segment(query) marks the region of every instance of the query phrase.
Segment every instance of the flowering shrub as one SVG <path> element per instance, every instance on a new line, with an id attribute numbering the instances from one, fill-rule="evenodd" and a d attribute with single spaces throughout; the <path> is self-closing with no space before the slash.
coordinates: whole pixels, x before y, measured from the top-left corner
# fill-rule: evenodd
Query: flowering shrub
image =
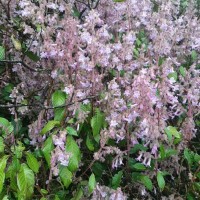
<path id="1" fill-rule="evenodd" d="M 122 200 L 129 199 L 198 199 L 200 195 L 200 175 L 199 170 L 200 156 L 193 142 L 198 139 L 200 120 L 199 112 L 200 106 L 200 65 L 199 61 L 200 41 L 199 1 L 174 0 L 79 0 L 60 1 L 48 0 L 17 0 L 0 0 L 1 9 L 0 16 L 0 79 L 0 106 L 2 110 L 0 114 L 0 151 L 1 155 L 0 166 L 0 199 L 111 199 Z"/>

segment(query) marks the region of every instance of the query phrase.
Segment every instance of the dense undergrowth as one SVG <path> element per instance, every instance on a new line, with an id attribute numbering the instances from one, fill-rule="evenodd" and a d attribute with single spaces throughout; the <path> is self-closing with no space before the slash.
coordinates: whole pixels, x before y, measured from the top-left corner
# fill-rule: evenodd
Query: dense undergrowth
<path id="1" fill-rule="evenodd" d="M 86 199 L 101 200 L 149 199 L 162 200 L 186 199 L 191 200 L 200 199 L 200 64 L 199 60 L 200 40 L 199 1 L 174 0 L 68 0 L 0 0 L 0 199 L 7 200 L 45 199 L 64 200 L 82 200 Z"/>

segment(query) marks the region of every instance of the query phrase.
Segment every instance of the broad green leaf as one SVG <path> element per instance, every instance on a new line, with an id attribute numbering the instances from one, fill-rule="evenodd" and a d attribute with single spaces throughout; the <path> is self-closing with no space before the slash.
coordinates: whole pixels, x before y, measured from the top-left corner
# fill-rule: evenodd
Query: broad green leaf
<path id="1" fill-rule="evenodd" d="M 7 119 L 0 117 L 0 127 L 8 127 L 9 125 L 9 121 Z"/>
<path id="2" fill-rule="evenodd" d="M 55 108 L 54 111 L 54 120 L 57 121 L 62 121 L 63 117 L 64 117 L 65 109 L 66 108 Z"/>
<path id="3" fill-rule="evenodd" d="M 100 133 L 101 127 L 102 129 L 105 122 L 105 118 L 102 112 L 101 113 L 99 109 L 96 109 L 95 114 L 92 118 L 91 121 L 91 125 L 93 133 L 94 138 L 96 142 L 99 142 L 100 138 Z"/>
<path id="4" fill-rule="evenodd" d="M 30 168 L 31 169 L 36 173 L 38 173 L 40 165 L 38 161 L 37 160 L 34 155 L 28 152 L 27 151 L 26 156 L 27 163 Z"/>
<path id="5" fill-rule="evenodd" d="M 60 125 L 60 122 L 58 121 L 51 120 L 53 121 L 48 121 L 48 122 L 41 131 L 42 136 L 43 135 L 50 131 L 51 130 L 56 126 Z"/>
<path id="6" fill-rule="evenodd" d="M 139 51 L 135 48 L 134 47 L 133 51 L 135 58 L 138 58 L 139 56 Z"/>
<path id="7" fill-rule="evenodd" d="M 200 161 L 200 155 L 196 153 L 195 153 L 194 157 L 194 161 L 197 163 L 199 163 Z"/>
<path id="8" fill-rule="evenodd" d="M 173 78 L 176 82 L 178 78 L 178 76 L 177 72 L 173 72 L 169 74 L 168 76 L 169 80 L 171 78 Z"/>
<path id="9" fill-rule="evenodd" d="M 161 191 L 163 190 L 165 186 L 165 182 L 163 174 L 160 170 L 157 174 L 157 179 L 158 185 Z"/>
<path id="10" fill-rule="evenodd" d="M 88 132 L 86 140 L 86 144 L 87 148 L 91 151 L 94 151 L 94 145 L 91 139 L 90 140 L 90 135 Z"/>
<path id="11" fill-rule="evenodd" d="M 137 163 L 133 165 L 133 169 L 134 168 L 138 170 L 145 170 L 146 168 L 143 164 L 139 163 Z"/>
<path id="12" fill-rule="evenodd" d="M 66 93 L 62 91 L 58 90 L 54 92 L 52 96 L 52 104 L 54 107 L 63 106 L 65 104 L 66 98 Z"/>
<path id="13" fill-rule="evenodd" d="M 43 194 L 48 194 L 48 191 L 44 189 L 42 189 L 39 191 Z"/>
<path id="14" fill-rule="evenodd" d="M 152 191 L 153 187 L 153 185 L 151 179 L 147 176 L 141 176 L 140 181 L 141 179 L 141 181 L 148 190 Z"/>
<path id="15" fill-rule="evenodd" d="M 2 171 L 2 173 L 5 169 L 7 162 L 9 156 L 8 155 L 4 155 L 0 160 L 0 171 Z"/>
<path id="16" fill-rule="evenodd" d="M 29 168 L 28 167 L 26 164 L 22 164 L 19 172 L 17 175 L 17 185 L 19 190 L 22 195 L 23 193 L 24 199 L 29 199 L 32 195 L 34 190 L 35 180 L 34 174 L 32 170 Z"/>
<path id="17" fill-rule="evenodd" d="M 5 59 L 5 48 L 2 46 L 0 46 L 0 61 Z"/>
<path id="18" fill-rule="evenodd" d="M 74 139 L 71 135 L 69 135 L 67 136 L 66 145 L 66 152 L 68 152 L 72 155 L 71 156 L 69 160 L 69 162 L 68 169 L 72 172 L 76 171 L 78 168 L 81 157 L 81 153 L 79 147 Z"/>
<path id="19" fill-rule="evenodd" d="M 5 177 L 5 173 L 2 171 L 0 171 L 0 194 L 2 192 L 4 184 Z"/>
<path id="20" fill-rule="evenodd" d="M 7 119 L 0 117 L 0 129 L 2 127 L 5 132 L 9 134 L 13 132 L 14 128 L 13 126 Z"/>
<path id="21" fill-rule="evenodd" d="M 53 141 L 51 136 L 49 137 L 48 137 L 44 144 L 44 146 L 42 150 L 43 153 L 46 161 L 47 161 L 48 166 L 50 167 L 51 152 L 54 148 L 54 146 Z"/>
<path id="22" fill-rule="evenodd" d="M 193 62 L 197 60 L 198 56 L 196 51 L 193 50 L 191 54 L 191 57 Z"/>
<path id="23" fill-rule="evenodd" d="M 200 192 L 200 182 L 194 182 L 194 186 L 196 190 Z"/>
<path id="24" fill-rule="evenodd" d="M 185 77 L 186 73 L 186 69 L 182 66 L 180 66 L 179 70 L 181 75 L 184 77 Z"/>
<path id="25" fill-rule="evenodd" d="M 70 134 L 68 135 L 78 136 L 77 131 L 73 128 L 69 126 L 66 128 L 68 134 Z"/>
<path id="26" fill-rule="evenodd" d="M 4 152 L 5 144 L 4 145 L 4 140 L 1 136 L 0 139 L 0 153 Z"/>
<path id="27" fill-rule="evenodd" d="M 161 144 L 159 150 L 161 160 L 162 158 L 163 160 L 166 156 L 165 149 L 163 145 L 164 144 Z"/>
<path id="28" fill-rule="evenodd" d="M 187 161 L 190 167 L 191 165 L 192 167 L 193 160 L 193 156 L 189 150 L 189 149 L 186 148 L 184 151 L 184 157 Z"/>
<path id="29" fill-rule="evenodd" d="M 96 183 L 95 176 L 96 175 L 92 174 L 91 175 L 89 178 L 88 186 L 89 190 L 89 193 L 92 193 L 94 190 L 96 186 Z"/>
<path id="30" fill-rule="evenodd" d="M 72 179 L 73 175 L 72 174 L 70 170 L 69 172 L 69 169 L 65 166 L 61 166 L 59 172 L 59 176 L 62 182 L 67 189 L 72 182 Z"/>
<path id="31" fill-rule="evenodd" d="M 169 134 L 174 136 L 174 137 L 179 139 L 180 137 L 181 139 L 181 133 L 177 131 L 177 129 L 176 128 L 172 126 L 169 126 L 166 128 L 165 129 L 166 134 Z"/>
<path id="32" fill-rule="evenodd" d="M 35 62 L 39 61 L 40 59 L 40 57 L 36 54 L 31 51 L 26 51 L 25 54 L 27 56 L 32 60 Z"/>
<path id="33" fill-rule="evenodd" d="M 137 181 L 141 181 L 141 177 L 144 176 L 140 173 L 142 172 L 133 172 L 131 175 L 132 179 L 134 182 Z"/>
<path id="34" fill-rule="evenodd" d="M 117 189 L 120 185 L 123 173 L 124 172 L 120 171 L 118 173 L 113 176 L 112 181 L 112 187 L 113 189 Z"/>

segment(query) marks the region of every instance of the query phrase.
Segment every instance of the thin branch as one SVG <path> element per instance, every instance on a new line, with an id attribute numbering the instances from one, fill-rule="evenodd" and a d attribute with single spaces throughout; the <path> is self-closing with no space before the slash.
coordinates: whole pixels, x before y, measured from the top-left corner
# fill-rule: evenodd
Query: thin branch
<path id="1" fill-rule="evenodd" d="M 1 60 L 0 63 L 16 64 L 19 63 L 17 64 L 21 64 L 26 68 L 32 71 L 37 72 L 46 71 L 44 70 L 40 70 L 34 69 L 28 66 L 25 62 L 21 61 L 11 60 Z"/>
<path id="2" fill-rule="evenodd" d="M 6 105 L 0 104 L 0 108 L 12 108 L 27 107 L 38 107 L 42 109 L 48 110 L 52 109 L 61 108 L 68 107 L 76 103 L 77 102 L 81 102 L 85 100 L 93 99 L 99 96 L 100 95 L 94 95 L 96 96 L 91 96 L 78 100 L 79 101 L 69 103 L 65 105 L 53 107 L 51 106 L 46 106 L 35 104 L 26 104 L 28 105 L 16 104 L 17 105 L 12 104 Z"/>

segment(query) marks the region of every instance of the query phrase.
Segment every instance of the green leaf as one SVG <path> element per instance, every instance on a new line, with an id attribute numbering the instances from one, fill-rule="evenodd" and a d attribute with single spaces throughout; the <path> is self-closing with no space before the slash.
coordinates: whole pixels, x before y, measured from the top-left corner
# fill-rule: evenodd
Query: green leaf
<path id="1" fill-rule="evenodd" d="M 117 189 L 120 185 L 123 173 L 124 172 L 120 171 L 118 173 L 113 176 L 112 181 L 112 187 L 113 189 Z"/>
<path id="2" fill-rule="evenodd" d="M 133 165 L 133 169 L 134 168 L 138 170 L 145 170 L 146 168 L 143 164 L 139 163 L 137 163 Z"/>
<path id="3" fill-rule="evenodd" d="M 135 144 L 133 147 L 132 149 L 131 147 L 130 154 L 133 154 L 139 151 L 146 151 L 148 148 L 141 144 Z"/>
<path id="4" fill-rule="evenodd" d="M 91 151 L 94 151 L 94 145 L 92 139 L 90 139 L 90 135 L 88 132 L 86 140 L 86 144 L 87 148 Z"/>
<path id="5" fill-rule="evenodd" d="M 185 77 L 186 73 L 186 69 L 182 66 L 180 66 L 179 70 L 181 75 L 184 77 Z"/>
<path id="6" fill-rule="evenodd" d="M 53 107 L 63 106 L 65 104 L 66 98 L 66 93 L 62 91 L 58 90 L 54 92 L 52 96 L 52 103 Z"/>
<path id="7" fill-rule="evenodd" d="M 0 61 L 5 59 L 5 48 L 2 46 L 0 46 Z"/>
<path id="8" fill-rule="evenodd" d="M 72 179 L 73 175 L 72 174 L 70 170 L 69 172 L 69 169 L 65 166 L 61 166 L 59 170 L 59 176 L 62 182 L 67 189 L 72 182 Z"/>
<path id="9" fill-rule="evenodd" d="M 172 126 L 167 126 L 169 127 L 165 128 L 165 131 L 167 135 L 170 134 L 168 135 L 172 135 L 176 138 L 180 139 L 181 137 L 181 133 L 177 131 L 177 129 L 176 128 Z"/>
<path id="10" fill-rule="evenodd" d="M 39 191 L 43 194 L 48 194 L 48 191 L 44 189 L 42 189 Z"/>
<path id="11" fill-rule="evenodd" d="M 43 135 L 50 131 L 51 130 L 56 126 L 60 125 L 60 122 L 58 121 L 50 120 L 52 121 L 48 121 L 48 123 L 42 128 L 44 129 L 42 129 L 40 134 Z"/>
<path id="12" fill-rule="evenodd" d="M 2 192 L 4 184 L 5 178 L 5 173 L 2 171 L 0 171 L 0 194 Z"/>
<path id="13" fill-rule="evenodd" d="M 200 192 L 200 182 L 194 182 L 194 186 L 196 190 Z"/>
<path id="14" fill-rule="evenodd" d="M 173 72 L 169 74 L 168 76 L 169 80 L 171 78 L 173 78 L 176 82 L 178 78 L 178 76 L 177 72 Z"/>
<path id="15" fill-rule="evenodd" d="M 35 62 L 39 61 L 40 59 L 40 57 L 36 54 L 31 51 L 26 51 L 24 54 L 29 57 L 29 58 Z"/>
<path id="16" fill-rule="evenodd" d="M 188 151 L 190 150 L 186 148 L 184 151 L 184 157 L 187 161 L 190 167 L 191 166 L 192 166 L 193 161 L 193 157 L 190 151 Z"/>
<path id="17" fill-rule="evenodd" d="M 160 158 L 163 159 L 166 157 L 165 149 L 162 143 L 160 146 L 160 152 L 159 150 L 160 154 Z"/>
<path id="18" fill-rule="evenodd" d="M 101 113 L 99 109 L 96 109 L 95 114 L 92 118 L 91 121 L 91 125 L 93 133 L 93 134 L 95 141 L 99 143 L 100 137 L 100 133 L 101 127 L 102 129 L 105 122 L 105 118 L 102 112 Z"/>
<path id="19" fill-rule="evenodd" d="M 0 127 L 5 127 L 9 126 L 9 121 L 7 119 L 0 117 Z"/>
<path id="20" fill-rule="evenodd" d="M 195 153 L 194 157 L 194 161 L 197 163 L 199 163 L 200 161 L 200 155 L 196 153 Z"/>
<path id="21" fill-rule="evenodd" d="M 135 48 L 133 49 L 134 57 L 137 58 L 139 57 L 139 51 Z"/>
<path id="22" fill-rule="evenodd" d="M 46 161 L 47 161 L 48 166 L 50 167 L 51 152 L 54 148 L 54 146 L 53 141 L 51 136 L 49 137 L 48 137 L 44 144 L 44 146 L 42 150 L 43 153 Z"/>
<path id="23" fill-rule="evenodd" d="M 25 164 L 22 164 L 19 172 L 17 175 L 17 185 L 19 190 L 21 194 L 23 194 L 24 199 L 27 199 L 31 197 L 33 193 L 34 189 L 35 181 L 34 174 L 32 170 L 28 168 L 29 167 Z"/>
<path id="24" fill-rule="evenodd" d="M 36 173 L 38 173 L 40 165 L 36 158 L 35 159 L 34 155 L 28 152 L 27 151 L 26 156 L 27 163 L 30 168 L 31 169 Z"/>
<path id="25" fill-rule="evenodd" d="M 157 174 L 157 179 L 158 185 L 161 191 L 164 189 L 165 185 L 165 181 L 163 175 L 163 174 L 160 170 Z"/>
<path id="26" fill-rule="evenodd" d="M 152 191 L 153 187 L 153 185 L 151 179 L 147 176 L 142 175 L 140 179 L 141 181 L 148 190 Z"/>
<path id="27" fill-rule="evenodd" d="M 166 157 L 171 157 L 169 156 L 176 155 L 177 154 L 177 150 L 173 149 L 167 149 L 165 153 L 166 155 Z"/>
<path id="28" fill-rule="evenodd" d="M 66 128 L 68 134 L 70 134 L 68 135 L 78 136 L 77 131 L 73 128 L 69 126 Z"/>
<path id="29" fill-rule="evenodd" d="M 96 186 L 96 183 L 95 176 L 96 175 L 92 174 L 91 175 L 89 178 L 88 186 L 89 190 L 90 195 L 94 190 Z"/>
<path id="30" fill-rule="evenodd" d="M 191 57 L 193 62 L 197 60 L 198 56 L 196 51 L 193 50 L 191 54 Z"/>
<path id="31" fill-rule="evenodd" d="M 4 155 L 0 160 L 0 171 L 2 171 L 2 173 L 5 169 L 7 162 L 9 156 L 8 155 Z"/>
<path id="32" fill-rule="evenodd" d="M 54 111 L 54 120 L 57 121 L 62 121 L 63 117 L 64 117 L 65 109 L 66 108 L 55 108 Z"/>
<path id="33" fill-rule="evenodd" d="M 0 117 L 0 129 L 2 127 L 5 132 L 9 134 L 13 132 L 14 128 L 12 125 L 7 119 Z"/>
<path id="34" fill-rule="evenodd" d="M 4 145 L 4 140 L 1 136 L 0 138 L 0 153 L 3 153 L 4 152 L 5 144 Z"/>
<path id="35" fill-rule="evenodd" d="M 66 145 L 66 152 L 70 153 L 71 155 L 70 160 L 69 158 L 69 162 L 68 169 L 72 172 L 76 171 L 78 168 L 81 157 L 81 153 L 79 147 L 74 139 L 71 135 L 69 135 L 67 136 Z"/>

